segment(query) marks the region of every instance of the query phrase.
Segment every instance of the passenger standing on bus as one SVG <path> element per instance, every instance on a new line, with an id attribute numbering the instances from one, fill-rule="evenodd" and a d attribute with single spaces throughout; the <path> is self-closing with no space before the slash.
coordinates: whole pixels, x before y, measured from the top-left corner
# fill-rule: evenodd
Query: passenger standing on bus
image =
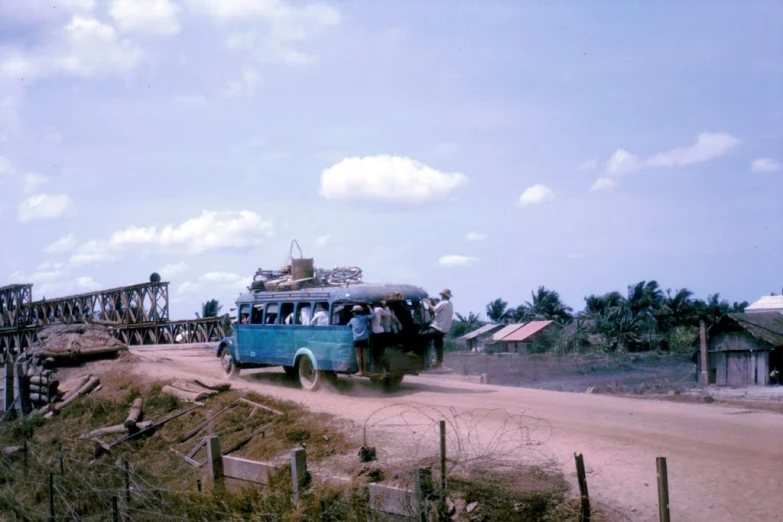
<path id="1" fill-rule="evenodd" d="M 369 322 L 375 318 L 375 313 L 370 309 L 368 314 L 363 314 L 364 308 L 360 305 L 355 305 L 351 310 L 353 315 L 348 324 L 351 328 L 354 341 L 354 345 L 357 361 L 359 368 L 360 375 L 364 376 L 366 371 L 365 364 L 364 351 L 369 345 L 369 337 L 370 333 Z"/>
<path id="2" fill-rule="evenodd" d="M 385 314 L 382 319 L 382 324 L 384 332 L 387 336 L 397 334 L 402 329 L 402 325 L 394 311 L 389 308 L 388 304 L 385 300 L 381 302 L 381 306 Z"/>
<path id="3" fill-rule="evenodd" d="M 445 335 L 447 335 L 451 328 L 453 317 L 453 305 L 451 302 L 452 295 L 450 289 L 444 289 L 439 295 L 444 299 L 434 306 L 427 302 L 428 307 L 432 310 L 433 318 L 429 328 L 421 333 L 426 337 L 433 340 L 436 353 L 436 363 L 434 367 L 439 367 L 443 361 L 443 348 Z"/>

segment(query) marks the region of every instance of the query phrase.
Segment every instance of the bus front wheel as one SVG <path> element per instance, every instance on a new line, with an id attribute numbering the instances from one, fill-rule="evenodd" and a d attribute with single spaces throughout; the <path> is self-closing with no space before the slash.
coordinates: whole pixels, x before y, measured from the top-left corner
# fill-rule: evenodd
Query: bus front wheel
<path id="1" fill-rule="evenodd" d="M 224 349 L 221 355 L 221 365 L 223 369 L 224 373 L 227 378 L 232 379 L 239 376 L 240 370 L 233 359 L 232 355 L 229 349 Z"/>
<path id="2" fill-rule="evenodd" d="M 312 362 L 308 356 L 303 356 L 299 359 L 298 366 L 298 371 L 300 383 L 303 389 L 310 391 L 314 391 L 318 389 L 325 377 L 323 372 L 314 369 Z"/>

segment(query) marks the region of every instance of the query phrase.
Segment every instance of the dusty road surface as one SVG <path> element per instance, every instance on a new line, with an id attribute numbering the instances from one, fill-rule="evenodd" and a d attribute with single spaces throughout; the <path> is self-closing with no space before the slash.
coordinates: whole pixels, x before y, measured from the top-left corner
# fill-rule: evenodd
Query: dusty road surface
<path id="1" fill-rule="evenodd" d="M 584 454 L 590 496 L 616 512 L 620 520 L 657 521 L 656 456 L 667 456 L 672 519 L 679 521 L 783 521 L 779 498 L 783 487 L 783 415 L 714 406 L 628 399 L 616 397 L 480 385 L 442 376 L 428 375 L 406 378 L 400 390 L 385 395 L 361 378 L 340 377 L 337 391 L 305 392 L 286 380 L 281 369 L 243 371 L 241 377 L 233 381 L 233 386 L 280 398 L 299 402 L 314 410 L 330 413 L 361 424 L 385 407 L 401 404 L 422 404 L 442 411 L 463 412 L 496 408 L 544 420 L 551 431 L 540 437 L 542 444 L 535 449 L 558 460 L 575 490 L 574 451 Z M 142 360 L 135 365 L 135 371 L 153 378 L 196 375 L 223 377 L 215 352 L 199 347 L 145 346 L 131 348 Z M 502 418 L 490 416 L 482 421 L 481 430 L 488 434 L 502 431 Z"/>

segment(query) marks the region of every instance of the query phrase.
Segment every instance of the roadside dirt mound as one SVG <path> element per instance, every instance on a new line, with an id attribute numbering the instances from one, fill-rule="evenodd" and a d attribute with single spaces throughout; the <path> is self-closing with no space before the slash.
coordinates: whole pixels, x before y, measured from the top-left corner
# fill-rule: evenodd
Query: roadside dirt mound
<path id="1" fill-rule="evenodd" d="M 100 325 L 82 324 L 64 324 L 45 327 L 39 334 L 39 341 L 32 346 L 31 353 L 35 356 L 41 358 L 47 357 L 76 359 L 83 358 L 90 358 L 96 356 L 110 356 L 127 350 L 127 346 L 112 336 L 108 328 Z"/>

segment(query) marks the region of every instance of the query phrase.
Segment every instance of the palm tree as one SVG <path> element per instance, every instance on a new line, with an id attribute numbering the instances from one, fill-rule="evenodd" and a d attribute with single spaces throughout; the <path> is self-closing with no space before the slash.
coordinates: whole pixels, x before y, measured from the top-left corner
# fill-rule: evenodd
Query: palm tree
<path id="1" fill-rule="evenodd" d="M 455 314 L 457 321 L 465 324 L 468 332 L 474 330 L 482 325 L 483 321 L 481 319 L 480 314 L 476 314 L 471 311 L 468 316 L 464 316 L 458 313 Z"/>
<path id="2" fill-rule="evenodd" d="M 659 284 L 655 280 L 647 282 L 642 281 L 634 285 L 629 285 L 627 299 L 631 312 L 635 315 L 651 315 L 654 311 L 659 309 L 664 299 L 663 293 L 660 288 Z"/>
<path id="3" fill-rule="evenodd" d="M 202 314 L 201 314 L 203 318 L 213 317 L 217 317 L 222 307 L 217 299 L 212 299 L 202 304 Z M 196 315 L 198 316 L 198 312 Z"/>
<path id="4" fill-rule="evenodd" d="M 625 299 L 618 291 L 613 291 L 606 294 L 598 296 L 592 295 L 585 297 L 585 308 L 581 315 L 593 318 L 598 315 L 608 312 L 611 309 L 621 306 L 625 303 Z"/>
<path id="5" fill-rule="evenodd" d="M 455 314 L 455 320 L 452 325 L 449 335 L 454 338 L 460 337 L 475 330 L 481 326 L 483 326 L 483 322 L 480 317 L 480 314 L 476 314 L 472 312 L 469 312 L 468 317 L 458 313 Z"/>
<path id="6" fill-rule="evenodd" d="M 497 324 L 508 322 L 511 319 L 508 308 L 508 303 L 502 299 L 498 298 L 491 302 L 486 307 L 486 314 L 490 321 Z"/>
<path id="7" fill-rule="evenodd" d="M 560 324 L 565 324 L 570 321 L 572 309 L 563 303 L 560 298 L 559 293 L 541 286 L 535 291 L 531 292 L 531 301 L 526 302 L 523 306 L 528 312 L 530 316 L 536 318 L 556 321 Z"/>
<path id="8" fill-rule="evenodd" d="M 695 325 L 698 321 L 696 314 L 695 302 L 692 298 L 694 293 L 686 288 L 676 290 L 673 296 L 671 289 L 666 289 L 666 295 L 662 300 L 658 309 L 654 312 L 657 318 L 659 331 L 668 332 L 677 327 Z"/>

